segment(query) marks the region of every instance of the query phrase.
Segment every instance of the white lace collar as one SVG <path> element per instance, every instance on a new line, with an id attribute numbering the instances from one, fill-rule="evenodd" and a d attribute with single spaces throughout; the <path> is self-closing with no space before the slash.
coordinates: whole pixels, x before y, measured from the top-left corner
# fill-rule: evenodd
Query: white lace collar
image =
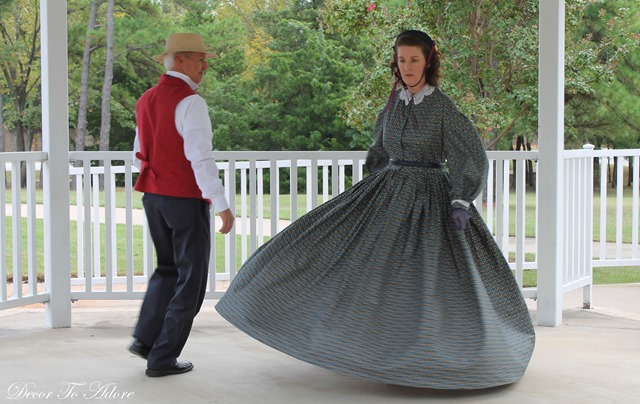
<path id="1" fill-rule="evenodd" d="M 434 92 L 435 87 L 428 85 L 430 84 L 426 84 L 417 94 L 413 94 L 406 88 L 402 88 L 400 94 L 400 99 L 404 101 L 407 106 L 412 98 L 414 101 L 414 105 L 418 105 L 423 101 L 424 97 L 428 96 Z"/>

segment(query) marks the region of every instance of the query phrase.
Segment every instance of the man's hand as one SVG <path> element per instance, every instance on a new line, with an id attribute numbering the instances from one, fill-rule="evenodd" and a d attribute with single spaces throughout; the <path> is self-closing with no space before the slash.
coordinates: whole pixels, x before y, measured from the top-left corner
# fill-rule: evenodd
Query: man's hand
<path id="1" fill-rule="evenodd" d="M 219 231 L 223 234 L 226 234 L 230 232 L 233 226 L 233 225 L 235 218 L 233 214 L 230 209 L 228 209 L 218 213 L 222 221 L 222 226 Z"/>

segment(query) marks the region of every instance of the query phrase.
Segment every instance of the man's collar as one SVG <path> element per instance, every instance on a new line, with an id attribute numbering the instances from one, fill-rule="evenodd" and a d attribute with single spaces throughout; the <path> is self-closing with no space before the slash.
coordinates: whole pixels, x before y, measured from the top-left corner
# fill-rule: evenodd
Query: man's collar
<path id="1" fill-rule="evenodd" d="M 166 74 L 173 77 L 179 78 L 186 82 L 190 87 L 192 90 L 196 91 L 198 88 L 198 84 L 197 84 L 188 76 L 180 72 L 169 70 Z"/>

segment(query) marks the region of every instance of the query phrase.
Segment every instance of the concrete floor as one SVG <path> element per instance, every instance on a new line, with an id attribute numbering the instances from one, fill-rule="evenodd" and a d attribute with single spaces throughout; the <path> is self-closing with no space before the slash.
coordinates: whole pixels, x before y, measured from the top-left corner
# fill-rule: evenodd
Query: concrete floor
<path id="1" fill-rule="evenodd" d="M 213 308 L 215 301 L 208 300 L 196 319 L 192 333 L 181 359 L 193 361 L 195 369 L 187 374 L 150 379 L 144 375 L 145 362 L 126 351 L 137 315 L 140 301 L 82 301 L 74 303 L 72 328 L 48 329 L 43 326 L 43 307 L 39 305 L 0 311 L 0 402 L 27 402 L 54 401 L 120 403 L 213 403 L 217 404 L 290 403 L 415 403 L 640 403 L 640 284 L 594 287 L 595 309 L 582 311 L 579 292 L 565 295 L 563 325 L 556 328 L 536 327 L 537 343 L 532 360 L 523 379 L 514 385 L 480 391 L 439 391 L 385 385 L 349 377 L 306 364 L 254 341 L 224 321 Z M 535 321 L 535 303 L 530 302 L 532 315 Z"/>

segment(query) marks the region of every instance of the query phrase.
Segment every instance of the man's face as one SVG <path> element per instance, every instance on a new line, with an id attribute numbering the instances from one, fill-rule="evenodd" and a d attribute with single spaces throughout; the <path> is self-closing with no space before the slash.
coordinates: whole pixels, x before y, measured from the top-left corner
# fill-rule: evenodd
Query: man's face
<path id="1" fill-rule="evenodd" d="M 176 55 L 175 62 L 173 70 L 186 74 L 189 77 L 197 84 L 201 84 L 205 72 L 208 68 L 208 64 L 206 58 L 206 53 L 192 52 L 181 52 Z"/>

